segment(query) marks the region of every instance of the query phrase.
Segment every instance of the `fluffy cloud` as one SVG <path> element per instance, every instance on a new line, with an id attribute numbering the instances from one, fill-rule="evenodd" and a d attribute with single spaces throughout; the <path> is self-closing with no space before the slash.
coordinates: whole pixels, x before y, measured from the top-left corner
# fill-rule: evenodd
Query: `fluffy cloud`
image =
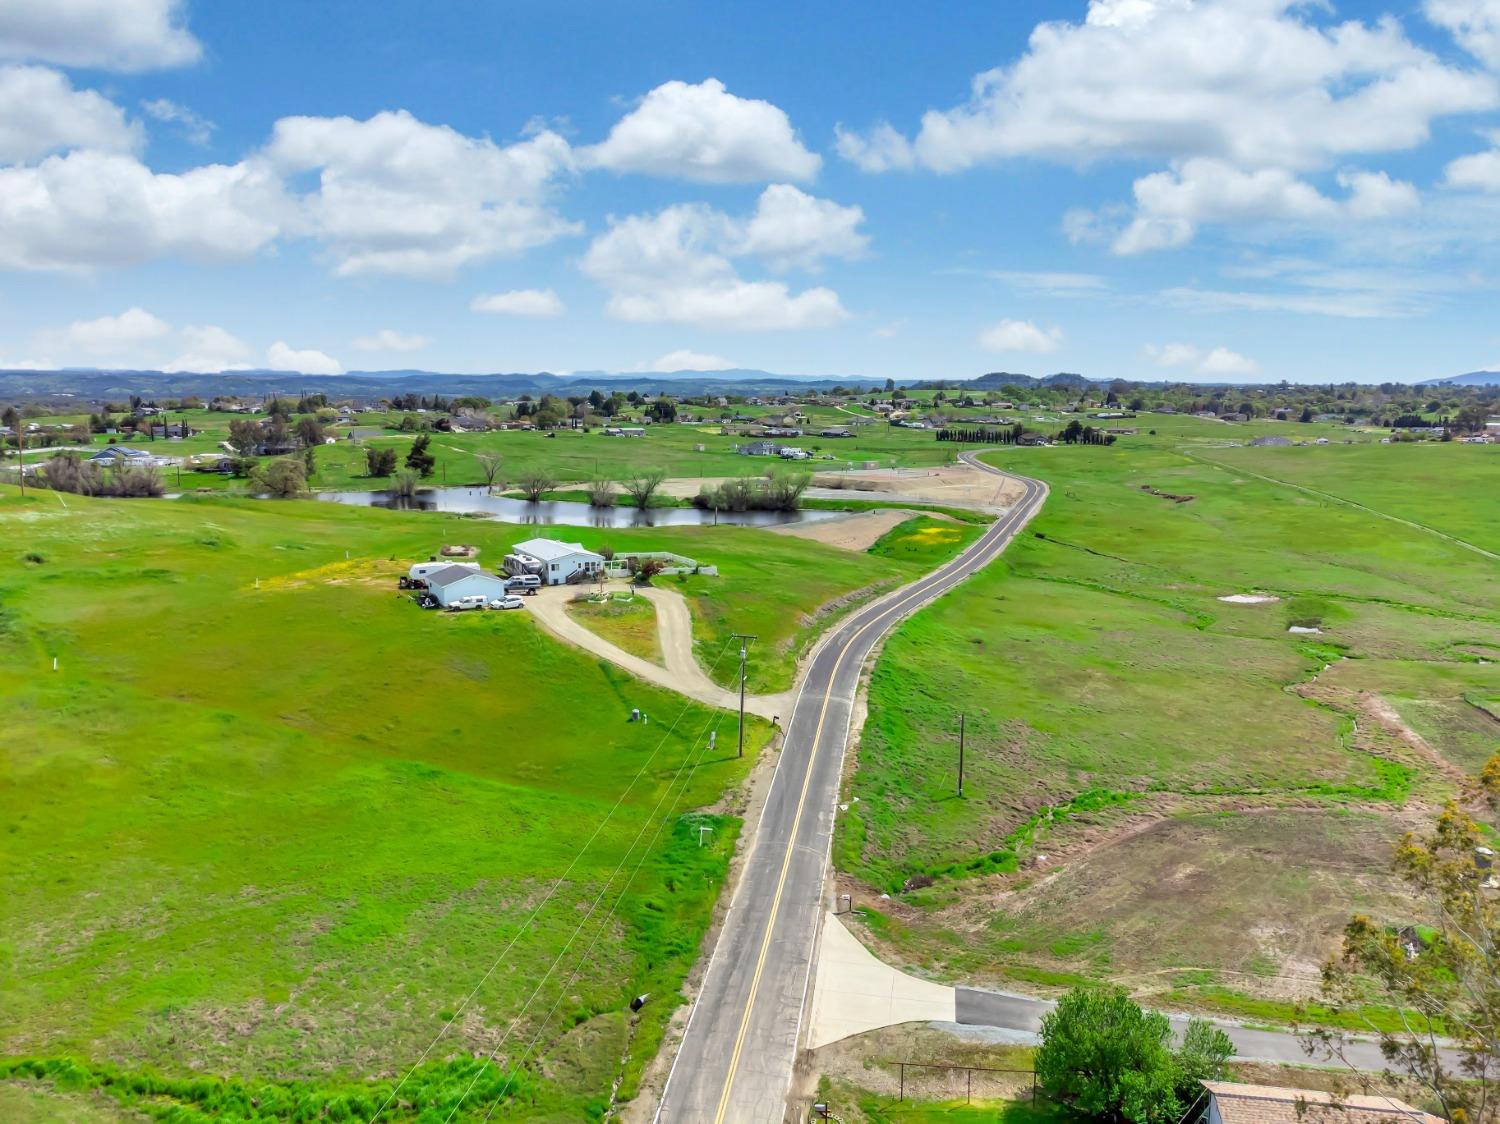
<path id="1" fill-rule="evenodd" d="M 590 166 L 712 183 L 743 183 L 772 180 L 808 181 L 817 175 L 822 159 L 802 146 L 785 112 L 769 102 L 732 96 L 720 81 L 710 78 L 697 85 L 672 80 L 650 91 L 633 111 L 617 122 L 605 140 L 580 154 Z"/>
<path id="2" fill-rule="evenodd" d="M 337 375 L 344 371 L 339 361 L 323 352 L 315 349 L 298 350 L 291 347 L 284 341 L 276 341 L 267 350 L 267 361 L 271 369 L 298 372 L 311 375 Z"/>
<path id="3" fill-rule="evenodd" d="M 1349 192 L 1344 199 L 1334 200 L 1282 168 L 1245 172 L 1222 160 L 1196 159 L 1185 161 L 1171 171 L 1154 173 L 1134 182 L 1135 217 L 1114 241 L 1114 251 L 1123 255 L 1179 246 L 1191 240 L 1199 227 L 1206 223 L 1257 222 L 1310 222 L 1391 217 L 1413 211 L 1421 204 L 1414 186 L 1391 179 L 1386 174 L 1357 171 L 1341 173 L 1337 181 Z"/>
<path id="4" fill-rule="evenodd" d="M 65 76 L 51 68 L 32 66 L 0 66 L 0 163 L 25 163 L 65 149 L 88 148 L 113 152 L 127 152 L 137 148 L 143 139 L 139 125 L 128 122 L 118 106 L 92 90 L 75 90 Z"/>
<path id="5" fill-rule="evenodd" d="M 609 315 L 629 321 L 687 323 L 709 328 L 746 331 L 826 327 L 848 317 L 836 293 L 820 286 L 794 294 L 785 282 L 743 280 L 730 258 L 759 256 L 774 268 L 813 267 L 826 255 L 856 256 L 864 251 L 866 239 L 853 229 L 863 217 L 857 208 L 842 208 L 783 185 L 771 185 L 762 195 L 756 211 L 748 220 L 738 220 L 704 205 L 679 204 L 652 215 L 639 215 L 612 221 L 610 230 L 595 239 L 581 263 L 584 273 L 610 290 Z"/>
<path id="6" fill-rule="evenodd" d="M 252 352 L 249 346 L 223 328 L 213 325 L 184 327 L 180 334 L 185 351 L 162 366 L 162 370 L 169 373 L 182 372 L 215 373 L 228 370 L 247 369 Z"/>
<path id="7" fill-rule="evenodd" d="M 173 125 L 192 143 L 200 146 L 208 144 L 216 125 L 189 108 L 165 98 L 159 98 L 141 101 L 141 109 L 154 120 Z"/>
<path id="8" fill-rule="evenodd" d="M 491 294 L 482 294 L 474 298 L 470 305 L 471 310 L 478 312 L 533 317 L 556 317 L 565 311 L 564 303 L 553 290 L 520 289 Z"/>
<path id="9" fill-rule="evenodd" d="M 658 358 L 650 365 L 649 370 L 659 372 L 692 371 L 719 371 L 735 369 L 736 363 L 717 355 L 701 353 L 686 349 L 677 349 Z"/>
<path id="10" fill-rule="evenodd" d="M 405 111 L 382 112 L 368 119 L 297 117 L 279 119 L 264 155 L 274 169 L 289 177 L 317 171 L 320 187 L 301 199 L 305 230 L 328 245 L 337 275 L 390 274 L 421 278 L 447 278 L 464 265 L 494 257 L 514 255 L 582 229 L 553 211 L 546 200 L 553 180 L 573 167 L 572 152 L 564 139 L 548 130 L 506 147 L 417 120 Z"/>
<path id="11" fill-rule="evenodd" d="M 913 145 L 915 159 L 930 169 L 952 171 L 1011 156 L 1039 156 L 1080 164 L 1101 156 L 1226 159 L 1245 167 L 1311 168 L 1343 155 L 1403 150 L 1427 140 L 1433 118 L 1496 105 L 1496 83 L 1491 77 L 1445 64 L 1410 41 L 1395 21 L 1318 26 L 1312 19 L 1313 7 L 1286 0 L 1092 0 L 1084 23 L 1050 22 L 1035 27 L 1025 54 L 1012 65 L 982 73 L 973 80 L 969 103 L 947 111 L 928 111 Z M 893 149 L 892 139 L 879 132 L 867 140 L 879 152 Z"/>
<path id="12" fill-rule="evenodd" d="M 135 71 L 183 65 L 197 61 L 201 56 L 201 46 L 184 25 L 182 0 L 8 0 L 0 6 L 0 58 L 33 59 L 69 66 Z"/>
<path id="13" fill-rule="evenodd" d="M 404 334 L 389 328 L 378 331 L 371 335 L 357 338 L 352 342 L 355 348 L 366 351 L 387 351 L 406 352 L 420 350 L 428 346 L 431 341 L 428 337 L 416 334 Z"/>
<path id="14" fill-rule="evenodd" d="M 1427 0 L 1424 10 L 1431 21 L 1448 30 L 1467 51 L 1493 68 L 1500 70 L 1500 0 Z"/>
<path id="15" fill-rule="evenodd" d="M 33 342 L 38 349 L 60 357 L 63 364 L 87 363 L 135 369 L 157 368 L 167 372 L 215 372 L 249 367 L 250 347 L 223 328 L 215 325 L 187 326 L 179 329 L 137 305 L 119 314 L 75 321 L 63 328 L 41 330 Z M 60 364 L 50 360 L 44 365 L 54 367 Z M 176 356 L 164 361 L 163 356 Z"/>
<path id="16" fill-rule="evenodd" d="M 760 196 L 756 211 L 744 229 L 733 252 L 762 256 L 773 269 L 815 268 L 822 257 L 858 258 L 866 252 L 869 238 L 857 229 L 864 220 L 864 213 L 859 206 L 843 206 L 832 201 L 811 196 L 791 185 L 774 184 L 767 187 Z"/>
<path id="17" fill-rule="evenodd" d="M 1485 134 L 1497 146 L 1488 151 L 1462 156 L 1449 163 L 1445 170 L 1445 182 L 1449 187 L 1495 192 L 1500 192 L 1500 130 Z"/>
<path id="18" fill-rule="evenodd" d="M 1217 376 L 1251 375 L 1259 371 L 1259 365 L 1253 360 L 1222 346 L 1215 347 L 1206 352 L 1194 345 L 1183 343 L 1169 343 L 1161 346 L 1149 345 L 1144 349 L 1147 356 L 1160 366 L 1168 368 L 1190 368 L 1195 374 Z"/>
<path id="19" fill-rule="evenodd" d="M 130 155 L 77 151 L 47 158 L 34 167 L 0 168 L 0 268 L 31 270 L 77 270 L 109 265 L 128 265 L 164 256 L 180 256 L 202 261 L 224 261 L 252 255 L 276 236 L 284 220 L 285 202 L 279 181 L 256 164 L 208 165 L 179 174 L 156 174 Z"/>
<path id="20" fill-rule="evenodd" d="M 1272 0 L 1091 0 L 1085 21 L 1039 23 L 1018 61 L 974 77 L 969 101 L 953 109 L 928 111 L 911 141 L 883 122 L 863 135 L 840 131 L 838 146 L 843 157 L 872 172 L 918 165 L 946 173 L 998 160 L 1030 156 L 1081 166 L 1102 158 L 1170 161 L 1170 170 L 1146 176 L 1134 185 L 1141 213 L 1116 245 L 1123 253 L 1179 245 L 1191 239 L 1200 223 L 1341 215 L 1354 219 L 1386 218 L 1412 209 L 1416 190 L 1375 173 L 1352 173 L 1343 185 L 1351 196 L 1341 204 L 1327 198 L 1303 178 L 1359 155 L 1409 150 L 1428 140 L 1433 121 L 1447 115 L 1491 109 L 1500 101 L 1496 76 L 1445 62 L 1413 42 L 1395 20 L 1330 22 L 1326 5 Z M 1500 0 L 1428 0 L 1427 12 L 1481 57 L 1490 57 L 1500 39 Z M 1099 216 L 1084 211 L 1070 220 L 1076 232 Z"/>
<path id="21" fill-rule="evenodd" d="M 916 153 L 910 142 L 887 122 L 879 122 L 864 134 L 836 125 L 836 149 L 840 156 L 867 172 L 876 173 L 894 170 L 908 170 L 916 166 Z"/>
<path id="22" fill-rule="evenodd" d="M 981 346 L 992 352 L 1022 352 L 1040 354 L 1056 352 L 1066 341 L 1063 332 L 1057 327 L 1042 328 L 1032 322 L 1004 319 L 984 330 L 979 339 Z"/>
<path id="23" fill-rule="evenodd" d="M 171 332 L 170 325 L 140 307 L 133 307 L 118 315 L 100 317 L 96 319 L 75 321 L 55 336 L 67 348 L 95 355 L 118 355 L 135 351 L 144 343 L 160 339 Z"/>

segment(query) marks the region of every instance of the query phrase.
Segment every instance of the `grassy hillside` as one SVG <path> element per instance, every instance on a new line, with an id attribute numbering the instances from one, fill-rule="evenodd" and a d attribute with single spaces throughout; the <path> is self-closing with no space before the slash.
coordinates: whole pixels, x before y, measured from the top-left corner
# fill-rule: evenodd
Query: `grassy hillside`
<path id="1" fill-rule="evenodd" d="M 1484 541 L 1484 514 L 1496 515 L 1494 450 L 1458 445 L 1175 450 L 1165 438 L 1100 448 L 1005 451 L 989 459 L 1048 481 L 1052 493 L 1043 512 L 1000 562 L 909 622 L 885 647 L 872 677 L 870 711 L 835 859 L 869 889 L 893 894 L 871 917 L 871 935 L 906 960 L 958 978 L 1050 982 L 1109 975 L 1150 991 L 1233 1007 L 1236 994 L 1284 997 L 1313 990 L 1319 959 L 1353 906 L 1395 918 L 1410 915 L 1385 876 L 1390 844 L 1402 828 L 1500 745 L 1500 726 L 1480 705 L 1500 690 L 1500 587 L 1496 562 L 1462 545 L 1360 508 L 1262 479 L 1286 474 L 1289 459 L 1329 492 L 1345 487 L 1364 504 Z M 954 797 L 958 714 L 967 714 L 966 795 Z M 1218 598 L 1255 591 L 1277 600 L 1237 605 Z M 1406 474 L 1395 465 L 1415 453 L 1430 469 Z"/>
<path id="2" fill-rule="evenodd" d="M 86 500 L 0 491 L 0 703 L 7 747 L 0 797 L 7 861 L 0 874 L 6 921 L 0 932 L 0 1055 L 84 1058 L 69 1087 L 107 1086 L 128 1099 L 135 1073 L 161 1071 L 161 1102 L 208 1108 L 275 1081 L 274 1104 L 331 1105 L 383 1094 L 451 1020 L 451 1027 L 407 1091 L 453 1106 L 472 1074 L 482 1078 L 457 1118 L 477 1120 L 500 1095 L 534 1096 L 540 1115 L 577 1120 L 601 1110 L 613 1081 L 628 1097 L 695 952 L 738 832 L 734 818 L 694 812 L 719 800 L 748 762 L 701 756 L 709 728 L 731 719 L 639 683 L 544 636 L 524 613 L 446 615 L 421 612 L 394 589 L 394 575 L 447 539 L 477 542 L 492 561 L 521 533 L 499 524 L 294 503 Z M 734 554 L 768 535 L 723 528 L 694 543 L 732 574 Z M 445 1059 L 492 1051 L 519 1076 Z M 799 549 L 805 562 L 833 551 L 777 538 L 772 553 Z M 626 1003 L 642 991 L 658 997 L 637 1017 Z M 632 705 L 654 715 L 649 728 L 625 721 Z M 187 1080 L 196 1074 L 224 1075 L 247 1086 Z M 769 731 L 754 721 L 751 742 L 758 751 Z M 698 824 L 716 828 L 700 848 Z"/>

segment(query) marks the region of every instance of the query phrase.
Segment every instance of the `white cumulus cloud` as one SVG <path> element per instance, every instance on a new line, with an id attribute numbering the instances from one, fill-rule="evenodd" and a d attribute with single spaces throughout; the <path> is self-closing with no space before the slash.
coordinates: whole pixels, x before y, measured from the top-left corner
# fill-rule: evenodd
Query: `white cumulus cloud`
<path id="1" fill-rule="evenodd" d="M 762 195 L 755 214 L 742 220 L 703 205 L 677 204 L 657 213 L 612 220 L 610 229 L 595 239 L 582 261 L 583 272 L 611 292 L 606 311 L 613 317 L 629 321 L 682 323 L 717 329 L 747 331 L 827 327 L 848 317 L 835 291 L 821 286 L 794 293 L 786 282 L 743 279 L 731 258 L 758 257 L 773 268 L 814 267 L 824 256 L 857 256 L 865 250 L 865 238 L 853 229 L 863 215 L 855 208 L 841 208 L 782 185 L 771 185 Z"/>
<path id="2" fill-rule="evenodd" d="M 79 270 L 133 264 L 169 255 L 214 262 L 249 257 L 278 235 L 287 208 L 279 181 L 256 164 L 206 165 L 179 174 L 155 173 L 132 156 L 85 150 L 46 158 L 35 166 L 0 168 L 0 268 L 27 270 Z"/>
<path id="3" fill-rule="evenodd" d="M 33 59 L 65 66 L 110 69 L 130 72 L 196 63 L 203 48 L 185 26 L 185 3 L 181 0 L 7 0 L 0 4 L 0 58 Z"/>
<path id="4" fill-rule="evenodd" d="M 267 361 L 270 368 L 276 370 L 291 371 L 312 375 L 336 375 L 343 373 L 343 366 L 339 361 L 323 352 L 315 349 L 294 349 L 285 342 L 278 340 L 267 349 Z"/>
<path id="5" fill-rule="evenodd" d="M 954 108 L 928 111 L 910 140 L 884 122 L 861 134 L 841 129 L 837 148 L 846 159 L 872 172 L 918 166 L 945 173 L 1014 158 L 1040 158 L 1080 167 L 1106 159 L 1165 161 L 1169 169 L 1136 180 L 1139 216 L 1119 237 L 1117 249 L 1125 253 L 1180 245 L 1192 238 L 1200 224 L 1336 214 L 1350 220 L 1387 219 L 1414 208 L 1416 189 L 1369 172 L 1346 173 L 1347 200 L 1334 200 L 1308 182 L 1308 175 L 1335 170 L 1355 157 L 1410 150 L 1429 140 L 1434 121 L 1455 114 L 1481 112 L 1500 104 L 1500 81 L 1493 73 L 1448 61 L 1415 43 L 1396 19 L 1334 21 L 1329 4 L 1281 0 L 1092 0 L 1082 22 L 1054 21 L 1037 24 L 1021 57 L 973 78 L 969 100 Z M 1426 12 L 1477 56 L 1493 62 L 1500 39 L 1500 0 L 1428 0 Z M 1075 236 L 1100 226 L 1098 213 L 1078 212 L 1067 221 Z"/>
<path id="6" fill-rule="evenodd" d="M 732 361 L 717 355 L 697 352 L 687 349 L 677 349 L 659 357 L 650 365 L 649 369 L 658 372 L 693 371 L 720 371 L 734 369 L 737 365 Z"/>
<path id="7" fill-rule="evenodd" d="M 1195 374 L 1220 376 L 1249 375 L 1258 372 L 1260 366 L 1252 359 L 1222 346 L 1218 346 L 1206 351 L 1196 345 L 1178 342 L 1161 345 L 1146 345 L 1145 354 L 1158 365 L 1167 368 L 1190 368 Z"/>
<path id="8" fill-rule="evenodd" d="M 1041 327 L 1030 321 L 1004 319 L 982 331 L 979 339 L 981 346 L 992 352 L 1022 352 L 1040 354 L 1056 352 L 1066 342 L 1063 332 L 1057 327 Z"/>
<path id="9" fill-rule="evenodd" d="M 1485 134 L 1495 146 L 1487 151 L 1464 155 L 1450 162 L 1445 169 L 1445 185 L 1455 188 L 1493 192 L 1500 192 L 1500 131 L 1492 131 Z"/>
<path id="10" fill-rule="evenodd" d="M 0 66 L 0 163 L 24 164 L 51 153 L 80 147 L 112 152 L 128 152 L 138 148 L 144 136 L 138 124 L 129 122 L 120 107 L 93 90 L 76 90 L 65 76 L 51 68 L 36 66 Z"/>
<path id="11" fill-rule="evenodd" d="M 377 330 L 374 334 L 356 338 L 352 345 L 357 349 L 367 351 L 387 351 L 406 352 L 420 350 L 428 346 L 431 341 L 428 337 L 418 334 L 405 334 L 389 328 Z"/>
<path id="12" fill-rule="evenodd" d="M 464 135 L 448 127 L 424 123 L 403 110 L 383 112 L 363 121 L 347 117 L 291 117 L 278 120 L 265 154 L 272 167 L 285 176 L 318 173 L 318 189 L 300 198 L 307 230 L 329 248 L 337 275 L 390 274 L 419 278 L 448 278 L 465 265 L 493 258 L 515 255 L 582 229 L 553 210 L 548 197 L 556 179 L 574 168 L 572 150 L 562 137 L 547 130 L 505 147 Z"/>
<path id="13" fill-rule="evenodd" d="M 61 332 L 61 339 L 67 346 L 92 354 L 116 355 L 131 350 L 148 341 L 158 340 L 171 332 L 170 325 L 137 305 L 116 316 L 105 316 L 90 320 L 75 321 Z"/>
<path id="14" fill-rule="evenodd" d="M 565 313 L 564 303 L 553 290 L 520 289 L 497 293 L 477 295 L 470 304 L 470 309 L 477 312 L 532 317 L 554 317 Z"/>
<path id="15" fill-rule="evenodd" d="M 1424 10 L 1431 21 L 1450 31 L 1458 42 L 1470 53 L 1496 70 L 1500 70 L 1500 0 L 1427 0 Z"/>
<path id="16" fill-rule="evenodd" d="M 605 141 L 581 152 L 590 166 L 709 183 L 746 183 L 771 180 L 807 181 L 816 176 L 822 159 L 802 145 L 784 111 L 770 102 L 733 96 L 718 79 L 710 78 L 697 85 L 671 80 L 648 92 L 637 107 L 615 124 Z"/>
<path id="17" fill-rule="evenodd" d="M 248 368 L 252 352 L 250 346 L 221 327 L 214 325 L 184 327 L 179 334 L 184 351 L 162 366 L 162 370 L 169 373 L 180 372 L 214 373 Z"/>

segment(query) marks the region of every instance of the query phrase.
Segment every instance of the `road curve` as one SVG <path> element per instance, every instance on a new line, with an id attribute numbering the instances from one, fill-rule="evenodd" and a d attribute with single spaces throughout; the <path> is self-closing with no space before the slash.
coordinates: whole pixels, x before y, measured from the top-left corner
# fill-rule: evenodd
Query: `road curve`
<path id="1" fill-rule="evenodd" d="M 966 452 L 960 458 L 975 467 L 1017 480 L 1024 490 L 1020 500 L 968 549 L 945 566 L 859 610 L 819 642 L 791 712 L 783 747 L 747 860 L 666 1083 L 656 1119 L 661 1124 L 781 1121 L 795 1058 L 818 924 L 822 916 L 824 872 L 830 847 L 843 758 L 862 666 L 873 649 L 904 617 L 943 594 L 996 558 L 1040 508 L 1048 492 L 1041 482 L 1000 472 Z"/>

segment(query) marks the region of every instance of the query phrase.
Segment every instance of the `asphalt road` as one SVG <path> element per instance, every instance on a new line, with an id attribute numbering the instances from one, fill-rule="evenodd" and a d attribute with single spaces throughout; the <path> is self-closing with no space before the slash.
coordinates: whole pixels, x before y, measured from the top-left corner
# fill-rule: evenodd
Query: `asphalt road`
<path id="1" fill-rule="evenodd" d="M 944 593 L 997 557 L 1040 507 L 1048 492 L 1041 482 L 1013 476 L 1024 487 L 1021 499 L 963 554 L 931 574 L 864 607 L 819 643 L 793 707 L 779 760 L 745 866 L 671 1070 L 656 1119 L 664 1123 L 781 1122 L 795 1058 L 818 924 L 821 918 L 825 866 L 830 848 L 843 757 L 862 665 L 876 645 L 907 615 Z M 982 469 L 1008 476 L 982 464 L 969 452 L 962 459 Z"/>
<path id="2" fill-rule="evenodd" d="M 1031 1038 L 1039 1032 L 1042 1017 L 1056 1005 L 1052 1001 L 1034 997 L 960 987 L 956 991 L 956 1020 L 959 1024 L 1000 1028 Z M 1288 1063 L 1298 1065 L 1339 1064 L 1308 1055 L 1298 1037 L 1290 1032 L 1254 1029 L 1219 1020 L 1211 1020 L 1225 1031 L 1234 1045 L 1236 1057 L 1247 1060 Z M 1382 1071 L 1386 1064 L 1377 1042 L 1351 1039 L 1344 1048 L 1344 1062 L 1356 1069 Z M 1171 1015 L 1170 1020 L 1179 1039 L 1187 1024 L 1187 1017 Z"/>

